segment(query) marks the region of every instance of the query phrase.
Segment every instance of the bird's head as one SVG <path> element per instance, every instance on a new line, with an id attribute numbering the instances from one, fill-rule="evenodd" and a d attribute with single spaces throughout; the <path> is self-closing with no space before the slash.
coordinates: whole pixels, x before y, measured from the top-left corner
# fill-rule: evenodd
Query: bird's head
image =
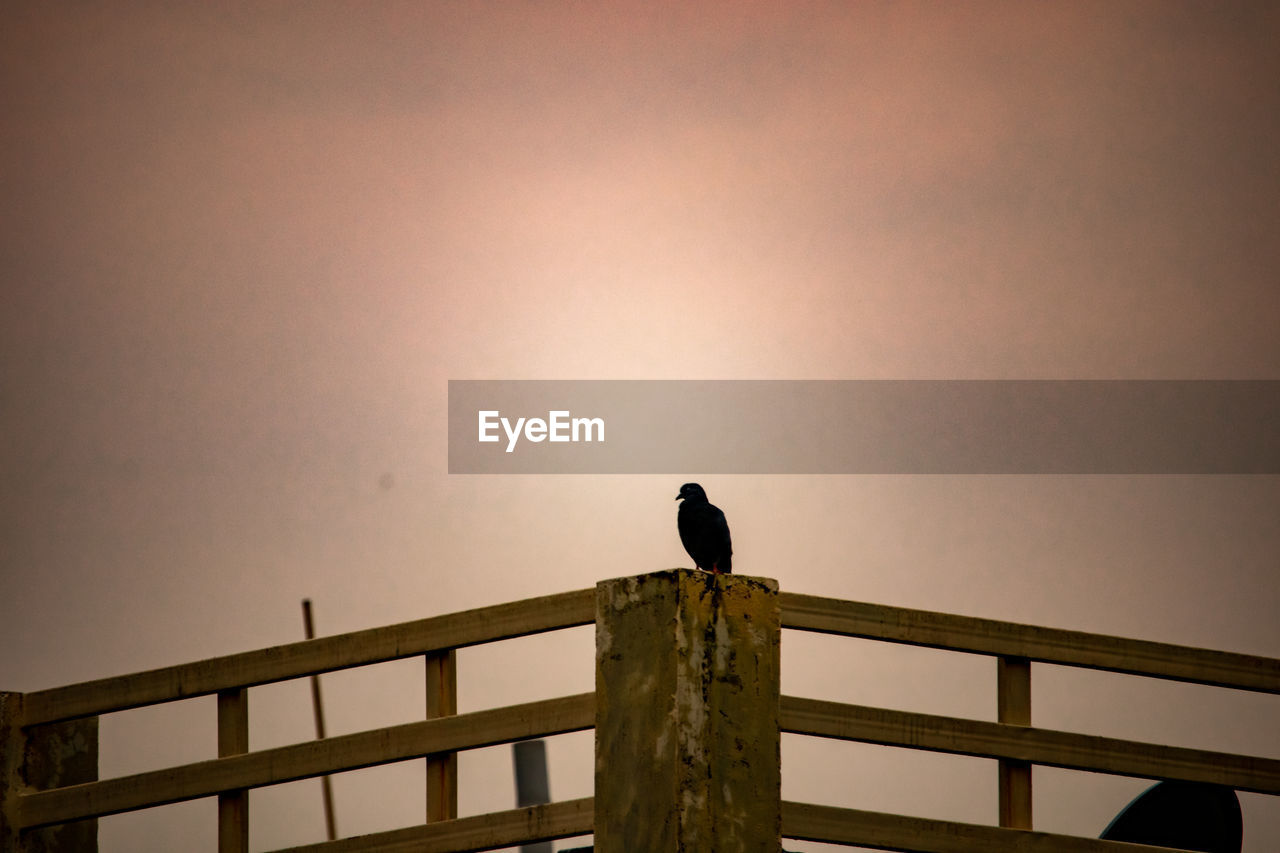
<path id="1" fill-rule="evenodd" d="M 707 499 L 706 494 L 702 487 L 696 483 L 687 483 L 682 485 L 675 500 L 688 499 L 692 499 L 706 501 Z"/>

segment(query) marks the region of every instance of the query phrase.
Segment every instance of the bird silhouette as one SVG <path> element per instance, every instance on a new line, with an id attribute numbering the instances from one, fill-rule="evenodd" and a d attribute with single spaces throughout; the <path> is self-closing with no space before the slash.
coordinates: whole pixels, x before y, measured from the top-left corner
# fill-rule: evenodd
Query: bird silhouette
<path id="1" fill-rule="evenodd" d="M 694 561 L 697 568 L 717 573 L 730 574 L 732 569 L 732 548 L 730 532 L 725 515 L 719 508 L 709 503 L 704 489 L 698 483 L 686 483 L 681 488 L 675 500 L 683 501 L 679 507 L 677 521 L 679 534 L 685 549 Z"/>

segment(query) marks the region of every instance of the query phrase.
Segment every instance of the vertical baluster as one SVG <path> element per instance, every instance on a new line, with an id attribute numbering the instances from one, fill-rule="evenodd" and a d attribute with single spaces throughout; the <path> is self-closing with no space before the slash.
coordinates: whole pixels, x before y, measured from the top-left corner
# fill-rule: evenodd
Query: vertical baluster
<path id="1" fill-rule="evenodd" d="M 432 822 L 457 818 L 457 753 L 441 753 L 428 756 L 426 764 L 427 788 L 427 821 Z M 450 649 L 426 655 L 426 715 L 428 719 L 457 714 L 456 679 L 456 650 Z"/>
<path id="2" fill-rule="evenodd" d="M 246 753 L 248 749 L 248 712 L 247 689 L 239 688 L 218 692 L 217 699 L 218 736 L 218 756 L 223 757 Z M 239 790 L 220 794 L 218 800 L 218 853 L 248 853 L 248 790 Z"/>
<path id="3" fill-rule="evenodd" d="M 1000 723 L 1029 727 L 1031 720 L 1030 662 L 1027 658 L 1000 656 L 997 663 L 997 718 Z M 1030 762 L 1001 760 L 999 764 L 999 822 L 1001 827 L 1032 829 L 1032 783 Z"/>

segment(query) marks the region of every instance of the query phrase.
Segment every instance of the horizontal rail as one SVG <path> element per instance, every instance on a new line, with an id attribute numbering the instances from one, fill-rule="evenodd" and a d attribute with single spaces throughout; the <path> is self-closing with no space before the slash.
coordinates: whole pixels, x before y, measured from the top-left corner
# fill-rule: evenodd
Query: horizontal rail
<path id="1" fill-rule="evenodd" d="M 782 592 L 779 596 L 782 627 L 983 654 L 1019 657 L 1041 662 L 1067 665 L 1269 693 L 1280 693 L 1280 659 L 1226 652 L 934 612 Z"/>
<path id="2" fill-rule="evenodd" d="M 594 798 L 583 798 L 451 820 L 325 842 L 277 850 L 272 853 L 442 853 L 458 853 L 496 849 L 532 842 L 586 835 L 594 830 Z"/>
<path id="3" fill-rule="evenodd" d="M 185 664 L 27 693 L 25 699 L 24 726 L 99 714 L 353 667 L 409 657 L 443 649 L 460 647 L 593 623 L 595 619 L 595 590 L 587 589 L 496 605 L 403 623 L 297 642 Z"/>
<path id="4" fill-rule="evenodd" d="M 997 827 L 784 801 L 781 805 L 782 833 L 784 838 L 852 845 L 913 853 L 1175 853 L 1170 848 Z"/>
<path id="5" fill-rule="evenodd" d="M 989 758 L 1002 758 L 1072 769 L 1157 779 L 1171 779 L 1219 784 L 1240 790 L 1280 795 L 1280 760 L 1158 745 L 1036 728 L 782 696 L 779 727 L 785 732 Z"/>
<path id="6" fill-rule="evenodd" d="M 253 788 L 425 756 L 430 753 L 459 751 L 529 738 L 588 729 L 594 725 L 595 695 L 584 694 L 434 719 L 216 759 L 128 776 L 26 794 L 19 797 L 17 826 L 26 829 L 189 800 L 233 790 Z"/>

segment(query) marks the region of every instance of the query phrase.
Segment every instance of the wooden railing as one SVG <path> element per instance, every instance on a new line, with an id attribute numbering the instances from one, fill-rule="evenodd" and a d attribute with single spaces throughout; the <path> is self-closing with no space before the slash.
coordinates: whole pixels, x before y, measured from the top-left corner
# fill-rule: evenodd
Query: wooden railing
<path id="1" fill-rule="evenodd" d="M 412 657 L 595 622 L 594 590 L 586 589 L 519 601 L 381 627 L 303 641 L 124 676 L 103 679 L 25 694 L 25 725 L 54 722 L 254 686 L 354 667 Z"/>
<path id="2" fill-rule="evenodd" d="M 442 821 L 430 833 L 444 844 L 474 836 L 474 820 L 456 821 L 456 777 L 449 768 L 456 751 L 591 728 L 594 720 L 593 693 L 456 715 L 453 652 L 459 648 L 595 622 L 594 590 L 588 589 L 295 643 L 21 695 L 17 720 L 10 720 L 8 736 L 33 739 L 50 724 L 198 696 L 217 694 L 218 758 L 160 770 L 38 791 L 6 784 L 9 848 L 22 849 L 24 835 L 42 827 L 215 795 L 219 796 L 219 851 L 247 851 L 248 789 L 414 758 L 428 757 L 428 821 Z M 248 753 L 248 687 L 415 656 L 426 660 L 427 716 L 423 721 Z M 538 819 L 561 832 L 567 825 L 579 834 L 590 831 L 590 822 L 583 828 L 580 803 L 576 809 L 559 804 Z M 509 824 L 515 813 L 504 813 Z"/>
<path id="3" fill-rule="evenodd" d="M 997 723 L 783 696 L 779 724 L 785 732 L 1000 760 L 998 790 L 1001 828 L 796 804 L 783 804 L 783 835 L 792 838 L 921 851 L 1041 850 L 1023 830 L 1031 830 L 1031 768 L 1034 764 L 1138 777 L 1214 783 L 1245 791 L 1280 795 L 1280 760 L 1038 729 L 1031 726 L 1030 679 L 1032 662 L 1072 666 L 1274 694 L 1280 693 L 1280 660 L 1006 622 L 780 592 L 782 627 L 993 656 L 997 663 Z M 1046 850 L 1134 851 L 1134 846 L 1057 835 Z"/>
<path id="4" fill-rule="evenodd" d="M 587 589 L 24 694 L 0 694 L 0 756 L 6 776 L 0 851 L 23 851 L 31 833 L 43 827 L 209 796 L 219 797 L 219 851 L 246 851 L 249 789 L 414 758 L 427 758 L 427 822 L 420 826 L 295 848 L 293 853 L 382 850 L 480 850 L 591 833 L 597 827 L 593 797 L 459 819 L 455 754 L 462 750 L 593 728 L 598 718 L 595 692 L 457 715 L 454 652 L 463 647 L 597 622 L 597 590 Z M 781 835 L 788 838 L 914 851 L 1078 850 L 1135 853 L 1148 847 L 1032 832 L 1031 769 L 1034 764 L 1141 777 L 1215 783 L 1244 791 L 1280 794 L 1280 761 L 1036 728 L 1031 725 L 1030 680 L 1032 663 L 1082 667 L 1280 695 L 1280 660 L 774 591 L 763 593 L 783 628 L 908 644 L 992 656 L 997 663 L 997 722 L 982 721 L 782 696 L 774 731 L 989 758 L 999 761 L 1000 826 L 984 826 L 789 802 L 780 803 Z M 217 695 L 218 758 L 124 777 L 37 789 L 30 780 L 14 779 L 14 755 L 39 746 L 41 732 L 75 720 L 93 721 L 100 714 L 205 695 Z M 248 687 L 408 657 L 422 657 L 426 665 L 426 720 L 258 751 L 248 752 Z M 614 703 L 643 703 L 647 697 L 613 697 Z"/>

